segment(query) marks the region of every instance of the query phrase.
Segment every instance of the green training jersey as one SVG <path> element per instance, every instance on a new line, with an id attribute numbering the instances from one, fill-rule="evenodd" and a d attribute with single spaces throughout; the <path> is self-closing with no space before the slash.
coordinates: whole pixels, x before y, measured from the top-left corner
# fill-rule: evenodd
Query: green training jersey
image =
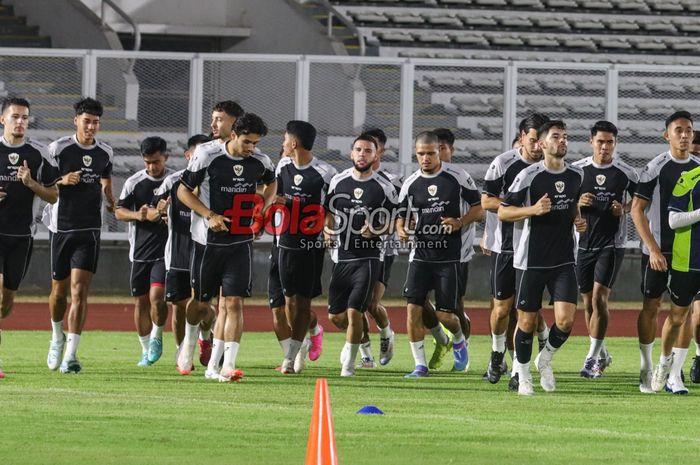
<path id="1" fill-rule="evenodd" d="M 685 272 L 692 271 L 700 271 L 700 221 L 691 225 L 676 229 L 673 244 L 673 251 L 672 268 L 677 271 Z M 700 207 L 700 166 L 681 175 L 677 182 L 668 205 L 668 211 L 685 212 L 692 212 Z"/>

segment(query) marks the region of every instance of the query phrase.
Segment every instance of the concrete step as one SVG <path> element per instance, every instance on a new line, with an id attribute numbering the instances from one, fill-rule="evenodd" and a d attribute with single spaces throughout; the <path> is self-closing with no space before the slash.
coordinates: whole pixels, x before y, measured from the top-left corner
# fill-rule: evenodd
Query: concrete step
<path id="1" fill-rule="evenodd" d="M 0 38 L 0 47 L 21 47 L 44 48 L 51 48 L 51 41 L 49 37 L 43 36 L 17 35 L 2 35 Z"/>

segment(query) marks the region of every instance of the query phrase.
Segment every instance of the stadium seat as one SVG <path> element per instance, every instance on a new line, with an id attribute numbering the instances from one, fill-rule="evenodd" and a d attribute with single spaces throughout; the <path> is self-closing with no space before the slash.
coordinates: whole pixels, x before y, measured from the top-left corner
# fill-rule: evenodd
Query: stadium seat
<path id="1" fill-rule="evenodd" d="M 461 13 L 456 14 L 466 26 L 486 26 L 493 27 L 497 26 L 497 21 L 493 17 L 489 16 L 475 16 L 467 14 Z"/>
<path id="2" fill-rule="evenodd" d="M 387 12 L 387 16 L 391 19 L 393 23 L 404 25 L 413 25 L 424 24 L 424 19 L 419 15 L 415 13 L 411 14 L 404 12 L 393 13 L 391 12 Z"/>
<path id="3" fill-rule="evenodd" d="M 427 14 L 423 16 L 425 20 L 428 24 L 434 25 L 439 27 L 448 26 L 452 28 L 461 28 L 463 25 L 462 21 L 454 14 Z"/>
<path id="4" fill-rule="evenodd" d="M 414 40 L 412 35 L 407 33 L 396 31 L 387 30 L 383 31 L 378 31 L 374 33 L 380 40 L 390 42 L 407 42 L 405 43 L 413 42 Z"/>
<path id="5" fill-rule="evenodd" d="M 539 18 L 534 18 L 533 21 L 535 25 L 539 28 L 567 30 L 571 29 L 569 23 L 562 19 L 553 17 L 543 17 Z"/>
<path id="6" fill-rule="evenodd" d="M 493 36 L 488 39 L 492 45 L 502 46 L 506 46 L 519 47 L 524 45 L 524 41 L 520 37 L 513 35 L 499 35 L 497 36 Z"/>
<path id="7" fill-rule="evenodd" d="M 363 23 L 388 23 L 389 19 L 381 13 L 377 12 L 367 12 L 363 11 L 361 12 L 351 12 L 350 14 L 354 19 L 355 21 Z"/>
<path id="8" fill-rule="evenodd" d="M 623 32 L 632 31 L 638 31 L 640 28 L 639 24 L 635 21 L 631 20 L 621 20 L 614 19 L 610 20 L 604 20 L 603 22 L 607 28 L 612 31 L 625 31 Z"/>
<path id="9" fill-rule="evenodd" d="M 588 39 L 584 37 L 579 38 L 577 37 L 573 37 L 569 38 L 562 39 L 564 44 L 567 48 L 577 48 L 591 50 L 597 50 L 596 43 L 592 40 Z"/>
<path id="10" fill-rule="evenodd" d="M 663 51 L 667 50 L 667 45 L 663 41 L 656 39 L 634 39 L 633 45 L 638 49 L 644 51 Z"/>
<path id="11" fill-rule="evenodd" d="M 454 42 L 466 46 L 478 46 L 487 47 L 490 43 L 483 37 L 470 34 L 453 34 L 452 38 Z"/>
<path id="12" fill-rule="evenodd" d="M 700 24 L 696 22 L 686 22 L 674 21 L 674 25 L 679 31 L 687 33 L 696 34 L 700 33 Z M 700 12 L 700 8 L 698 11 Z"/>
<path id="13" fill-rule="evenodd" d="M 528 37 L 524 40 L 527 44 L 533 47 L 537 47 L 552 48 L 560 46 L 560 42 L 555 38 L 557 37 L 550 35 L 546 35 L 548 36 Z"/>
<path id="14" fill-rule="evenodd" d="M 663 12 L 684 12 L 684 6 L 677 0 L 647 0 L 651 8 L 656 11 Z"/>
<path id="15" fill-rule="evenodd" d="M 438 31 L 432 31 L 430 32 L 421 32 L 415 34 L 415 38 L 418 42 L 427 43 L 443 44 L 447 44 L 451 43 L 451 38 L 447 34 L 441 33 Z"/>
<path id="16" fill-rule="evenodd" d="M 517 16 L 510 17 L 502 17 L 497 20 L 501 25 L 506 27 L 523 28 L 529 28 L 533 27 L 533 23 L 530 19 Z"/>
<path id="17" fill-rule="evenodd" d="M 504 0 L 475 0 L 475 4 L 483 6 L 494 7 L 507 6 L 507 2 Z"/>
<path id="18" fill-rule="evenodd" d="M 541 0 L 508 0 L 509 5 L 519 8 L 541 9 L 544 7 L 540 1 Z"/>
<path id="19" fill-rule="evenodd" d="M 614 8 L 614 5 L 610 2 L 606 0 L 583 0 L 578 3 L 581 7 L 592 10 L 609 10 Z"/>
<path id="20" fill-rule="evenodd" d="M 624 38 L 605 38 L 597 40 L 599 48 L 612 49 L 618 49 L 627 50 L 632 48 L 632 45 Z"/>
<path id="21" fill-rule="evenodd" d="M 596 30 L 598 31 L 607 29 L 606 28 L 605 24 L 600 20 L 596 18 L 583 18 L 579 19 L 571 19 L 570 22 L 575 29 L 586 30 Z"/>
<path id="22" fill-rule="evenodd" d="M 647 3 L 643 1 L 639 0 L 613 0 L 614 5 L 616 9 L 624 12 L 628 12 L 632 13 L 635 12 L 649 12 L 649 7 Z"/>
<path id="23" fill-rule="evenodd" d="M 550 8 L 565 8 L 574 9 L 578 7 L 578 3 L 574 0 L 544 0 L 545 5 Z"/>
<path id="24" fill-rule="evenodd" d="M 641 26 L 645 31 L 656 33 L 673 34 L 677 32 L 677 30 L 673 23 L 667 20 L 658 20 L 660 21 L 646 22 L 642 23 Z"/>

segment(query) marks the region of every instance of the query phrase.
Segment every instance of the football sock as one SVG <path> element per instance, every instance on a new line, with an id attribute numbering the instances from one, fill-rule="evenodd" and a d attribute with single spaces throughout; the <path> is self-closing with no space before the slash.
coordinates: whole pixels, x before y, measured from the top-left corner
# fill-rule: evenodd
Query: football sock
<path id="1" fill-rule="evenodd" d="M 532 351 L 533 333 L 527 333 L 523 332 L 520 328 L 517 327 L 514 340 L 516 356 L 518 362 L 522 364 L 529 364 L 532 356 Z"/>
<path id="2" fill-rule="evenodd" d="M 151 335 L 147 335 L 145 336 L 139 336 L 139 341 L 142 347 L 142 353 L 147 353 L 149 348 L 150 336 Z"/>
<path id="3" fill-rule="evenodd" d="M 492 333 L 492 351 L 497 352 L 501 352 L 501 353 L 505 352 L 506 342 L 506 334 L 505 332 L 502 334 L 498 334 Z"/>
<path id="4" fill-rule="evenodd" d="M 429 328 L 433 336 L 438 343 L 443 345 L 447 344 L 449 340 L 447 336 L 442 327 L 443 326 L 439 324 L 433 328 Z"/>
<path id="5" fill-rule="evenodd" d="M 670 376 L 680 378 L 682 369 L 686 359 L 688 353 L 688 349 L 674 347 L 672 348 L 673 358 L 672 366 Z"/>
<path id="6" fill-rule="evenodd" d="M 52 342 L 59 342 L 63 340 L 64 339 L 63 328 L 63 320 L 56 322 L 52 320 L 51 319 L 52 333 Z"/>
<path id="7" fill-rule="evenodd" d="M 647 371 L 652 370 L 653 366 L 652 359 L 652 351 L 654 343 L 653 342 L 648 344 L 644 344 L 640 343 L 639 345 L 640 351 L 640 369 L 643 371 Z"/>
<path id="8" fill-rule="evenodd" d="M 66 338 L 66 347 L 63 359 L 64 362 L 75 359 L 76 357 L 77 350 L 81 336 L 79 334 L 71 333 L 67 333 Z"/>
<path id="9" fill-rule="evenodd" d="M 425 354 L 424 345 L 424 341 L 420 340 L 422 341 L 410 342 L 411 350 L 414 360 L 416 366 L 421 365 L 427 368 L 427 364 Z"/>
<path id="10" fill-rule="evenodd" d="M 603 340 L 590 337 L 590 342 L 589 351 L 586 358 L 593 358 L 598 359 L 600 356 L 603 343 Z"/>

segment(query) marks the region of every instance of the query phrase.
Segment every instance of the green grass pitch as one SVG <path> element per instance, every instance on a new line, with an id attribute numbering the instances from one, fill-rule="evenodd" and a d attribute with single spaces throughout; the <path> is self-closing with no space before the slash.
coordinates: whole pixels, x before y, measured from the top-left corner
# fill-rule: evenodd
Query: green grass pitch
<path id="1" fill-rule="evenodd" d="M 316 377 L 328 377 L 340 464 L 378 464 L 607 463 L 620 464 L 697 463 L 700 444 L 696 419 L 700 408 L 700 387 L 689 384 L 690 396 L 640 395 L 636 382 L 639 359 L 636 338 L 614 338 L 606 342 L 615 360 L 602 380 L 584 380 L 577 375 L 589 344 L 587 338 L 572 338 L 555 357 L 556 393 L 543 393 L 534 374 L 536 397 L 523 399 L 507 391 L 505 379 L 495 386 L 481 380 L 491 346 L 487 337 L 472 337 L 470 370 L 468 375 L 437 371 L 429 379 L 407 380 L 402 377 L 413 366 L 405 336 L 397 337 L 397 355 L 388 367 L 363 371 L 348 379 L 340 378 L 338 357 L 343 339 L 340 334 L 327 334 L 323 356 L 299 376 L 283 376 L 272 369 L 281 359 L 279 347 L 271 333 L 244 333 L 238 364 L 246 376 L 240 384 L 222 384 L 204 380 L 202 366 L 186 378 L 175 372 L 172 334 L 166 334 L 165 354 L 159 363 L 147 369 L 136 368 L 139 346 L 134 333 L 87 332 L 81 340 L 80 355 L 84 371 L 77 376 L 48 371 L 45 364 L 49 333 L 5 331 L 0 351 L 8 377 L 0 382 L 0 464 L 172 464 L 177 463 L 238 464 L 296 464 L 304 461 Z M 377 405 L 386 415 L 356 415 L 363 405 Z"/>

